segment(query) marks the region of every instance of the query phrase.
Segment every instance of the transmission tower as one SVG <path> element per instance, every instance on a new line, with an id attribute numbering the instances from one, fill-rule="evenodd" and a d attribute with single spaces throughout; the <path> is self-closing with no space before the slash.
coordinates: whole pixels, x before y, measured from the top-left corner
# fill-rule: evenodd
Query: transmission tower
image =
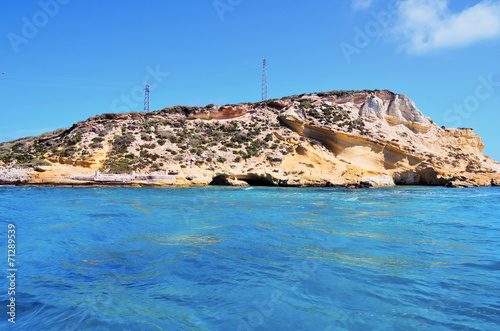
<path id="1" fill-rule="evenodd" d="M 262 83 L 262 101 L 266 103 L 267 105 L 267 98 L 268 100 L 267 91 L 267 62 L 265 58 L 264 57 L 263 64 Z"/>
<path id="2" fill-rule="evenodd" d="M 150 86 L 151 85 L 147 84 L 145 90 L 144 110 L 144 112 L 149 112 L 150 110 Z"/>

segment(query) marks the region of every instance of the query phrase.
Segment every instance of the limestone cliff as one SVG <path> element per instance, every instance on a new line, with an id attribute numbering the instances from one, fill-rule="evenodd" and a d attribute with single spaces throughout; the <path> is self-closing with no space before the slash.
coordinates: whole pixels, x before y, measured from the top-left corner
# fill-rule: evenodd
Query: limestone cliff
<path id="1" fill-rule="evenodd" d="M 340 186 L 357 187 L 405 184 L 456 186 L 484 186 L 497 185 L 500 181 L 500 164 L 482 154 L 484 147 L 481 139 L 472 130 L 439 127 L 423 114 L 408 97 L 388 91 L 334 91 L 287 97 L 262 103 L 198 107 L 175 106 L 149 113 L 103 114 L 75 124 L 70 128 L 0 144 L 0 157 L 4 163 L 31 169 L 29 183 L 34 184 L 76 184 L 71 175 L 88 175 L 99 169 L 103 173 L 150 173 L 178 170 L 176 185 L 270 185 L 293 186 Z"/>

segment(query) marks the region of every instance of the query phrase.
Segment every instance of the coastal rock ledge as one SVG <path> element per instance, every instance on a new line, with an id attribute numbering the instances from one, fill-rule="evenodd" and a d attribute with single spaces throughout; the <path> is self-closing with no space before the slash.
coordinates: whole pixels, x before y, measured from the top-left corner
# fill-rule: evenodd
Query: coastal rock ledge
<path id="1" fill-rule="evenodd" d="M 0 144 L 0 185 L 85 186 L 189 186 L 222 185 L 241 186 L 342 187 L 355 188 L 400 185 L 426 185 L 452 187 L 500 186 L 500 163 L 483 154 L 484 144 L 472 129 L 440 127 L 422 113 L 408 97 L 385 90 L 335 91 L 296 95 L 262 103 L 246 103 L 220 106 L 210 105 L 203 107 L 174 106 L 148 113 L 136 112 L 98 115 L 59 130 Z"/>

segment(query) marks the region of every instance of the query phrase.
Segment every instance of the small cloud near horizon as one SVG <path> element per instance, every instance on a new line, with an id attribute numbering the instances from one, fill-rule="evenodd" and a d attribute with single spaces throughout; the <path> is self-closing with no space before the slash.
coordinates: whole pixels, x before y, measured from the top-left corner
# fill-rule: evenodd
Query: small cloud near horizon
<path id="1" fill-rule="evenodd" d="M 411 54 L 422 55 L 440 49 L 465 47 L 478 42 L 500 38 L 500 1 L 482 0 L 475 5 L 455 14 L 450 11 L 447 0 L 404 0 L 398 2 L 395 25 L 393 26 L 392 33 L 395 37 L 403 42 L 402 48 Z"/>
<path id="2" fill-rule="evenodd" d="M 352 8 L 356 11 L 361 10 L 366 10 L 370 8 L 372 6 L 373 0 L 352 0 L 352 5 L 351 3 Z"/>

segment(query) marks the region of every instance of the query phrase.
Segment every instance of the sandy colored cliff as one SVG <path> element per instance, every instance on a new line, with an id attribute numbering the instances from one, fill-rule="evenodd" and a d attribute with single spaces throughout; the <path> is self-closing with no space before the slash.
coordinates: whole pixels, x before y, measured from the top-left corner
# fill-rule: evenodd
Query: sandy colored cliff
<path id="1" fill-rule="evenodd" d="M 150 182 L 126 183 L 122 185 L 236 185 L 325 186 L 360 187 L 395 185 L 488 186 L 500 184 L 500 164 L 482 154 L 484 147 L 481 138 L 471 130 L 439 127 L 423 114 L 410 99 L 403 95 L 377 90 L 373 91 L 335 91 L 288 97 L 270 101 L 265 105 L 261 103 L 198 107 L 175 106 L 149 113 L 103 114 L 75 124 L 70 128 L 0 144 L 0 157 L 3 161 L 3 172 L 22 172 L 22 176 L 0 176 L 0 182 L 5 184 L 62 185 L 103 185 L 99 183 L 76 181 L 77 176 L 92 176 L 97 169 L 102 173 L 118 174 L 134 172 L 144 174 L 178 171 L 175 183 Z"/>

